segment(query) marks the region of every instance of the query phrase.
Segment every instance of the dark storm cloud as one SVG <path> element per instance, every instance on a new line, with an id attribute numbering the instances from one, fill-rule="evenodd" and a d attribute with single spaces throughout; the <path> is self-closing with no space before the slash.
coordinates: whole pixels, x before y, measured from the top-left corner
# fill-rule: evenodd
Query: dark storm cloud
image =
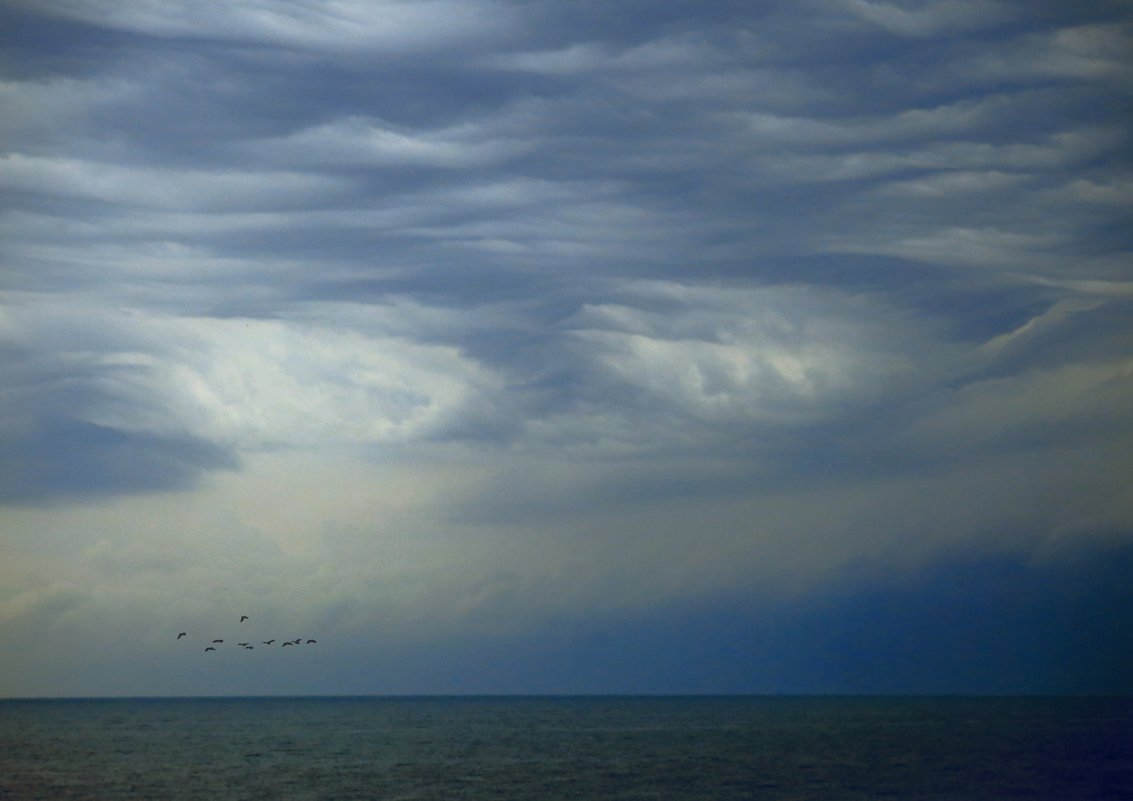
<path id="1" fill-rule="evenodd" d="M 46 575 L 59 565 L 38 550 L 45 525 L 93 560 L 49 592 L 22 577 L 0 599 L 16 618 L 40 591 L 74 600 L 56 622 L 68 627 L 139 602 L 118 580 L 138 566 L 137 587 L 251 587 L 281 603 L 350 611 L 330 623 L 435 651 L 430 636 L 502 637 L 566 619 L 580 621 L 579 642 L 544 646 L 600 656 L 599 630 L 664 639 L 663 609 L 695 616 L 696 599 L 722 599 L 699 619 L 726 621 L 731 598 L 811 597 L 864 564 L 877 566 L 856 597 L 821 596 L 847 631 L 888 603 L 924 608 L 916 591 L 869 597 L 865 585 L 903 570 L 926 570 L 925 599 L 979 589 L 946 566 L 968 561 L 981 582 L 1005 579 L 1032 554 L 1092 552 L 1128 541 L 1131 437 L 1130 128 L 1124 100 L 1133 84 L 1128 3 L 837 0 L 762 3 L 244 2 L 206 8 L 180 1 L 48 0 L 4 3 L 0 92 L 0 259 L 0 439 L 6 532 L 19 577 Z M 828 649 L 860 673 L 890 652 L 878 641 L 859 660 L 795 605 L 797 658 Z M 1037 623 L 1009 612 L 1013 596 L 1049 605 L 1054 579 L 1031 570 L 1005 598 L 984 598 L 996 631 Z M 177 553 L 181 538 L 202 539 L 200 559 L 156 580 L 130 559 L 139 549 Z M 887 686 L 946 687 L 928 667 L 906 663 Z M 613 686 L 641 663 L 622 653 L 623 672 L 574 673 L 586 687 Z M 706 669 L 688 662 L 655 686 L 687 686 Z M 928 615 L 941 644 L 962 639 L 955 619 Z M 727 630 L 778 636 L 760 612 Z M 884 620 L 918 649 L 910 621 Z M 695 641 L 696 622 L 673 636 Z"/>
<path id="2" fill-rule="evenodd" d="M 354 645 L 334 674 L 315 678 L 319 691 L 331 693 L 346 674 L 350 685 L 374 693 L 463 693 L 544 694 L 599 693 L 910 694 L 1128 694 L 1133 655 L 1126 632 L 1133 609 L 1133 594 L 1126 579 L 1133 555 L 1125 548 L 1067 562 L 1021 562 L 1015 559 L 949 560 L 924 571 L 897 577 L 855 576 L 802 600 L 784 603 L 756 594 L 706 598 L 653 608 L 621 616 L 563 617 L 536 631 L 519 634 L 456 636 L 439 649 L 400 648 L 371 653 L 364 642 Z M 359 670 L 359 665 L 380 665 L 378 671 Z"/>
<path id="3" fill-rule="evenodd" d="M 207 441 L 192 438 L 172 439 L 146 434 L 128 433 L 87 423 L 47 419 L 41 422 L 42 431 L 34 431 L 0 443 L 5 455 L 0 502 L 41 504 L 59 498 L 78 499 L 105 494 L 188 489 L 193 487 L 201 471 L 238 468 L 239 462 L 235 455 Z"/>
<path id="4" fill-rule="evenodd" d="M 152 380 L 144 363 L 125 360 L 115 365 L 100 357 L 131 335 L 117 326 L 106 326 L 95 336 L 81 324 L 75 326 L 87 337 L 82 352 L 66 324 L 57 319 L 50 332 L 41 331 L 40 350 L 11 348 L 3 352 L 7 370 L 0 382 L 5 423 L 0 429 L 0 465 L 4 471 L 0 494 L 5 502 L 43 504 L 58 498 L 79 499 L 139 491 L 183 490 L 193 487 L 202 471 L 238 468 L 240 460 L 232 450 L 186 431 L 156 426 L 144 418 L 153 398 L 146 398 L 145 384 Z"/>
<path id="5" fill-rule="evenodd" d="M 459 35 L 430 8 L 390 5 L 392 28 L 366 31 L 373 10 L 349 3 L 339 18 L 315 2 L 288 18 L 250 7 L 191 16 L 177 5 L 116 10 L 89 3 L 16 8 L 20 24 L 69 55 L 5 85 L 17 109 L 2 170 L 16 202 L 8 223 L 14 289 L 95 283 L 137 303 L 205 315 L 286 318 L 305 301 L 384 304 L 404 297 L 431 308 L 466 308 L 474 325 L 396 331 L 397 335 L 453 346 L 504 376 L 524 414 L 538 420 L 552 409 L 622 407 L 632 416 L 666 398 L 619 367 L 651 341 L 660 359 L 690 359 L 703 380 L 730 381 L 727 368 L 711 363 L 742 316 L 761 313 L 741 302 L 732 321 L 704 319 L 693 332 L 621 330 L 618 323 L 578 328 L 597 308 L 652 315 L 625 280 L 660 279 L 691 287 L 713 282 L 742 289 L 798 284 L 876 298 L 883 316 L 922 315 L 952 338 L 987 340 L 1025 324 L 1093 280 L 1103 299 L 1120 276 L 1124 123 L 1104 102 L 1127 76 L 1122 19 L 1115 7 L 1076 17 L 1052 7 L 1026 14 L 1015 4 L 915 6 L 849 2 L 765 6 L 753 13 L 723 3 L 693 10 L 675 6 L 642 17 L 631 10 L 499 5 L 492 20 Z M 996 368 L 990 362 L 925 374 L 915 384 L 954 383 Z M 796 353 L 819 333 L 797 326 L 777 344 Z M 475 437 L 475 425 L 510 431 L 476 413 L 448 430 Z M 750 404 L 719 420 L 743 430 Z M 414 20 L 439 25 L 439 38 L 412 29 Z M 812 313 L 804 307 L 777 309 L 785 318 Z"/>

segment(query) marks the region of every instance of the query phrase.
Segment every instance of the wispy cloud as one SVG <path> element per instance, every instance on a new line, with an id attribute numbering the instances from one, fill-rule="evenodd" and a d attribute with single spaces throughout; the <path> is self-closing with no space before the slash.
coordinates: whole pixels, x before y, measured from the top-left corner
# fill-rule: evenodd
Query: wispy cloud
<path id="1" fill-rule="evenodd" d="M 397 0 L 377 3 L 357 2 L 353 0 L 310 0 L 282 5 L 270 2 L 249 2 L 212 8 L 205 13 L 191 3 L 136 0 L 122 4 L 98 0 L 53 0 L 34 6 L 38 13 L 73 19 L 98 26 L 161 37 L 195 37 L 327 51 L 362 50 L 382 52 L 438 48 L 454 42 L 467 41 L 505 28 L 510 14 L 506 6 L 489 2 L 459 3 L 442 0 L 410 3 Z"/>

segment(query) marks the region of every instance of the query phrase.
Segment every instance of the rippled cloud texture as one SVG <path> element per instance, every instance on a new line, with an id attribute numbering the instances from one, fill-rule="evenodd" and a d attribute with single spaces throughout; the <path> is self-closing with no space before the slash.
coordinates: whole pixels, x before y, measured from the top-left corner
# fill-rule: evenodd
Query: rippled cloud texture
<path id="1" fill-rule="evenodd" d="M 753 3 L 251 0 L 206 6 L 177 0 L 9 0 L 2 4 L 0 287 L 0 695 L 444 692 L 1133 692 L 1133 594 L 1121 578 L 1133 564 L 1133 182 L 1128 99 L 1133 88 L 1133 13 L 1128 3 L 833 0 Z M 245 632 L 258 639 L 317 637 L 318 648 L 203 653 L 203 642 Z"/>

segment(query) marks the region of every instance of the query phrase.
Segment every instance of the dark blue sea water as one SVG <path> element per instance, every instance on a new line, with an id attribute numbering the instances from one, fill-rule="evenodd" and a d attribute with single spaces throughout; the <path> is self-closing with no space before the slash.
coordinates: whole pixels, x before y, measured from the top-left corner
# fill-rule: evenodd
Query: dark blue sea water
<path id="1" fill-rule="evenodd" d="M 1069 698 L 789 698 L 758 697 L 364 698 L 145 699 L 0 701 L 0 799 L 488 799 L 852 799 L 1133 799 L 1133 699 Z"/>

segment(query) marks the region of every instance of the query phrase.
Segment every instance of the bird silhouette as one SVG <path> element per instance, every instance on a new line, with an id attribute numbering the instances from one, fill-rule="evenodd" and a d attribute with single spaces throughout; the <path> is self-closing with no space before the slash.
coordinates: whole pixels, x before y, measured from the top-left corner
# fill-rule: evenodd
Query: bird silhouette
<path id="1" fill-rule="evenodd" d="M 246 650 L 253 650 L 255 646 L 247 645 L 243 647 Z"/>
<path id="2" fill-rule="evenodd" d="M 242 615 L 240 618 L 240 622 L 243 622 L 250 618 L 246 615 Z"/>
<path id="3" fill-rule="evenodd" d="M 318 642 L 317 641 L 313 639 L 309 639 L 305 642 L 307 642 L 307 644 L 315 644 Z"/>
<path id="4" fill-rule="evenodd" d="M 216 643 L 222 643 L 225 641 L 222 639 L 215 639 L 211 642 Z"/>
<path id="5" fill-rule="evenodd" d="M 285 647 L 295 644 L 289 641 L 285 641 L 287 642 L 282 643 L 281 647 Z"/>
<path id="6" fill-rule="evenodd" d="M 242 643 L 238 643 L 238 645 L 246 647 L 250 644 L 246 642 L 240 642 Z"/>
<path id="7" fill-rule="evenodd" d="M 206 651 L 204 652 L 212 651 L 216 651 L 217 649 L 211 646 L 209 646 L 204 649 Z"/>
<path id="8" fill-rule="evenodd" d="M 268 641 L 263 641 L 263 644 L 268 645 L 272 645 L 275 641 L 274 637 L 273 639 L 272 639 Z"/>
<path id="9" fill-rule="evenodd" d="M 178 634 L 176 639 L 180 640 L 179 639 L 186 636 L 188 632 L 182 632 Z"/>

